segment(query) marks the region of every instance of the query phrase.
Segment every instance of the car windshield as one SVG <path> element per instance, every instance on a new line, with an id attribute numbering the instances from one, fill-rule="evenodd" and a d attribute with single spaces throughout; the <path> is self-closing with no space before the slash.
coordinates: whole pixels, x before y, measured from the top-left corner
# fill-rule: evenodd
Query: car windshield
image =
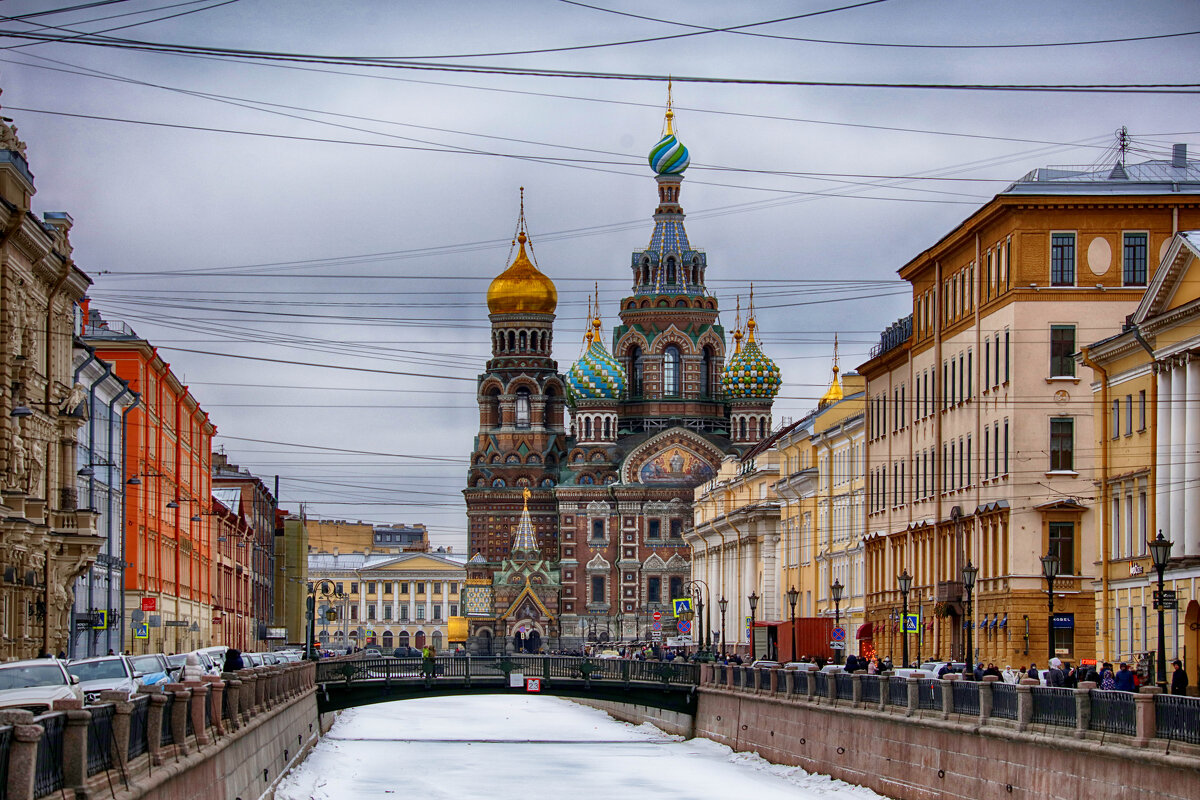
<path id="1" fill-rule="evenodd" d="M 176 667 L 184 665 L 186 661 L 186 654 L 177 654 L 168 656 L 168 662 L 172 667 Z"/>
<path id="2" fill-rule="evenodd" d="M 152 655 L 137 657 L 132 659 L 132 663 L 135 670 L 144 674 L 150 674 L 164 671 L 161 663 L 157 657 Z"/>
<path id="3" fill-rule="evenodd" d="M 58 666 L 48 664 L 5 667 L 0 667 L 0 690 L 32 687 L 65 685 L 66 681 L 62 671 Z"/>
<path id="4" fill-rule="evenodd" d="M 118 659 L 106 659 L 106 660 L 82 662 L 69 664 L 67 668 L 68 672 L 77 677 L 83 682 L 110 679 L 122 679 L 128 677 L 123 662 Z"/>

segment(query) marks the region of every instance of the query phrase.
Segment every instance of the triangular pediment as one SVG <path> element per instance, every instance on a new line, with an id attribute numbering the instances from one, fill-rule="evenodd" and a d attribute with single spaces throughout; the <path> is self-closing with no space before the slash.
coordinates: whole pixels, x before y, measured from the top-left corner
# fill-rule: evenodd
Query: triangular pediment
<path id="1" fill-rule="evenodd" d="M 533 590 L 531 586 L 527 583 L 522 591 L 510 605 L 505 612 L 504 617 L 506 618 L 515 616 L 518 609 L 525 603 L 531 602 L 545 617 L 548 621 L 555 619 L 555 615 L 551 613 L 547 607 Z"/>
<path id="2" fill-rule="evenodd" d="M 365 565 L 363 570 L 369 570 L 373 572 L 385 572 L 394 571 L 399 572 L 422 571 L 457 571 L 463 569 L 463 565 L 459 562 L 422 554 L 403 554 L 396 557 Z"/>
<path id="3" fill-rule="evenodd" d="M 666 564 L 661 557 L 656 554 L 652 554 L 649 558 L 646 559 L 643 565 L 643 569 L 647 571 L 664 571 L 666 568 Z"/>
<path id="4" fill-rule="evenodd" d="M 607 570 L 611 568 L 611 564 L 600 553 L 596 553 L 593 557 L 587 564 L 587 569 L 592 570 Z"/>
<path id="5" fill-rule="evenodd" d="M 1134 324 L 1140 324 L 1165 313 L 1188 304 L 1200 298 L 1200 231 L 1177 232 L 1168 243 L 1160 264 L 1133 317 Z"/>
<path id="6" fill-rule="evenodd" d="M 673 555 L 666 563 L 666 568 L 669 570 L 685 570 L 689 568 L 689 563 L 677 553 Z"/>

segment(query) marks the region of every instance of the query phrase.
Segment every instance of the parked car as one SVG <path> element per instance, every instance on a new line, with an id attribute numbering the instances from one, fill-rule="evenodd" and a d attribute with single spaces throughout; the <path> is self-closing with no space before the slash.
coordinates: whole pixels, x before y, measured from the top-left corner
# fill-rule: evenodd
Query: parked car
<path id="1" fill-rule="evenodd" d="M 172 680 L 177 681 L 187 658 L 192 653 L 179 653 L 168 656 L 167 659 L 170 666 Z M 201 666 L 207 675 L 219 675 L 221 671 L 220 667 L 214 663 L 209 654 L 204 651 L 193 651 L 197 656 Z"/>
<path id="2" fill-rule="evenodd" d="M 420 652 L 414 648 L 406 646 L 395 647 L 392 655 L 397 658 L 405 658 L 420 657 Z"/>
<path id="3" fill-rule="evenodd" d="M 773 660 L 758 659 L 754 661 L 750 666 L 753 668 L 758 668 L 762 667 L 769 668 L 779 668 L 782 666 L 780 662 Z"/>
<path id="4" fill-rule="evenodd" d="M 162 685 L 171 681 L 171 668 L 166 656 L 160 653 L 152 653 L 143 655 L 128 657 L 135 671 L 141 674 L 140 683 L 146 686 Z"/>
<path id="5" fill-rule="evenodd" d="M 206 654 L 212 663 L 215 670 L 214 674 L 220 675 L 223 671 L 226 652 L 230 649 L 226 646 L 222 645 L 202 649 L 197 652 Z"/>
<path id="6" fill-rule="evenodd" d="M 84 694 L 85 703 L 92 704 L 99 702 L 101 691 L 122 691 L 128 696 L 135 694 L 139 685 L 140 673 L 136 672 L 127 657 L 122 655 L 113 655 L 73 660 L 67 663 L 67 672 L 77 678 Z"/>
<path id="7" fill-rule="evenodd" d="M 0 664 L 0 708 L 24 709 L 39 715 L 49 710 L 55 700 L 69 699 L 85 700 L 77 678 L 68 673 L 62 661 L 44 658 L 18 661 Z"/>
<path id="8" fill-rule="evenodd" d="M 937 677 L 936 672 L 932 672 L 924 669 L 916 668 L 898 668 L 893 670 L 893 676 L 902 678 L 915 677 L 920 679 L 925 678 L 933 678 Z"/>
<path id="9" fill-rule="evenodd" d="M 255 653 L 242 653 L 243 663 L 246 668 L 262 666 L 264 662 L 261 654 Z"/>
<path id="10" fill-rule="evenodd" d="M 365 658 L 379 658 L 383 656 L 381 652 L 378 648 L 370 647 L 363 650 L 361 656 Z"/>

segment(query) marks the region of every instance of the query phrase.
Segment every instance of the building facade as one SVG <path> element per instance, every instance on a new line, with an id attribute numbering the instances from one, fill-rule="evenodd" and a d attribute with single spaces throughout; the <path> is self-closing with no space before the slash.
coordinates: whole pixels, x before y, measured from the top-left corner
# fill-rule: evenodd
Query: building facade
<path id="1" fill-rule="evenodd" d="M 214 555 L 215 539 L 211 503 L 211 441 L 216 429 L 196 400 L 154 348 L 125 323 L 104 320 L 95 308 L 89 310 L 84 340 L 141 399 L 126 415 L 125 448 L 125 604 L 131 625 L 146 625 L 145 638 L 133 637 L 133 652 L 184 652 L 212 643 Z"/>
<path id="2" fill-rule="evenodd" d="M 1080 344 L 1108 337 L 1135 308 L 1175 230 L 1197 223 L 1197 165 L 1178 152 L 1172 160 L 1094 168 L 1034 169 L 899 270 L 913 289 L 913 318 L 885 332 L 871 359 L 860 368 L 867 380 L 867 470 L 869 485 L 867 560 L 867 619 L 889 633 L 886 649 L 897 659 L 904 643 L 893 632 L 903 601 L 896 578 L 905 569 L 913 578 L 907 605 L 922 608 L 921 637 L 909 636 L 910 655 L 963 658 L 970 625 L 975 658 L 1007 663 L 1092 657 L 1096 649 L 1095 565 L 1101 558 L 1096 539 L 1092 397 L 1081 386 L 1073 356 Z M 1058 559 L 1053 621 L 1040 556 L 1049 553 Z M 962 569 L 969 563 L 979 570 L 970 605 L 966 604 Z"/>
<path id="3" fill-rule="evenodd" d="M 242 489 L 235 486 L 214 488 L 211 501 L 210 523 L 215 535 L 213 546 L 212 612 L 212 644 L 221 644 L 249 652 L 269 649 L 255 609 L 254 553 L 256 533 L 252 522 L 242 510 Z"/>
<path id="4" fill-rule="evenodd" d="M 75 313 L 91 280 L 74 264 L 69 234 L 73 220 L 64 212 L 48 213 L 38 220 L 30 211 L 35 181 L 26 158 L 26 147 L 13 126 L 0 119 L 0 352 L 0 369 L 5 390 L 0 401 L 0 463 L 4 469 L 0 485 L 0 565 L 4 570 L 0 589 L 0 660 L 31 658 L 43 653 L 62 653 L 71 645 L 75 580 L 87 572 L 105 543 L 96 533 L 96 512 L 79 506 L 76 475 L 78 431 L 87 421 L 80 409 L 87 391 L 74 382 L 73 346 Z"/>
<path id="5" fill-rule="evenodd" d="M 478 382 L 480 428 L 472 451 L 467 490 L 469 563 L 467 609 L 474 649 L 487 650 L 501 638 L 511 650 L 518 632 L 526 650 L 533 634 L 553 648 L 572 649 L 590 643 L 651 639 L 653 613 L 667 608 L 674 593 L 690 591 L 691 554 L 684 537 L 692 522 L 693 488 L 715 476 L 724 457 L 746 451 L 770 434 L 772 402 L 779 387 L 779 371 L 756 343 L 753 318 L 748 324 L 747 343 L 726 362 L 724 330 L 717 322 L 718 302 L 705 288 L 706 254 L 690 245 L 679 192 L 690 155 L 674 134 L 674 116 L 668 105 L 664 135 L 649 154 L 659 192 L 649 244 L 631 256 L 632 293 L 620 301 L 619 321 L 606 348 L 598 300 L 586 332 L 582 354 L 563 376 L 551 356 L 557 289 L 533 263 L 522 211 L 515 260 L 488 288 L 493 354 Z M 527 556 L 513 559 L 513 545 L 527 513 L 544 570 L 529 617 L 508 618 L 502 580 L 517 573 L 532 580 Z"/>
<path id="6" fill-rule="evenodd" d="M 276 567 L 274 616 L 273 627 L 286 629 L 288 643 L 303 643 L 307 634 L 307 624 L 305 615 L 308 578 L 307 569 L 307 559 L 309 544 L 307 521 L 302 506 L 300 514 L 285 514 L 282 521 L 283 535 L 275 538 L 275 563 Z"/>
<path id="7" fill-rule="evenodd" d="M 277 521 L 278 508 L 275 496 L 261 479 L 231 463 L 224 453 L 212 453 L 212 483 L 214 494 L 223 489 L 236 489 L 239 493 L 237 511 L 250 526 L 253 538 L 247 544 L 249 553 L 250 606 L 255 628 L 254 639 L 265 640 L 274 618 L 275 538 L 283 533 Z"/>
<path id="8" fill-rule="evenodd" d="M 1166 590 L 1175 592 L 1177 608 L 1165 608 L 1165 653 L 1168 660 L 1180 659 L 1194 682 L 1200 677 L 1197 667 L 1200 651 L 1200 528 L 1186 522 L 1200 512 L 1200 407 L 1196 402 L 1200 381 L 1200 232 L 1183 230 L 1171 239 L 1157 271 L 1138 307 L 1117 335 L 1081 348 L 1079 361 L 1091 371 L 1095 429 L 1097 505 L 1096 547 L 1101 559 L 1093 583 L 1096 599 L 1097 657 L 1113 662 L 1141 663 L 1158 650 L 1157 612 L 1154 600 L 1158 580 L 1147 543 L 1160 533 L 1174 545 L 1164 574 Z"/>
<path id="9" fill-rule="evenodd" d="M 125 605 L 124 493 L 125 489 L 124 464 L 125 415 L 138 401 L 137 394 L 85 345 L 78 344 L 75 351 L 75 385 L 82 387 L 86 395 L 74 412 L 86 420 L 79 430 L 76 457 L 78 489 L 78 506 L 95 510 L 97 533 L 104 541 L 95 561 L 75 583 L 70 644 L 66 652 L 72 659 L 125 651 L 131 635 L 128 610 Z"/>

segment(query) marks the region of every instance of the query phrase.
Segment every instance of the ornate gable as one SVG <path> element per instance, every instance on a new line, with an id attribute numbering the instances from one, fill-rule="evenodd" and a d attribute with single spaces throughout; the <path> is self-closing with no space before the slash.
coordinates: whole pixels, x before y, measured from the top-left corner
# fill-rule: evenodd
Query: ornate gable
<path id="1" fill-rule="evenodd" d="M 621 482 L 671 486 L 696 486 L 714 477 L 724 453 L 700 436 L 682 427 L 676 427 L 654 436 L 634 449 L 626 458 L 621 469 Z"/>

